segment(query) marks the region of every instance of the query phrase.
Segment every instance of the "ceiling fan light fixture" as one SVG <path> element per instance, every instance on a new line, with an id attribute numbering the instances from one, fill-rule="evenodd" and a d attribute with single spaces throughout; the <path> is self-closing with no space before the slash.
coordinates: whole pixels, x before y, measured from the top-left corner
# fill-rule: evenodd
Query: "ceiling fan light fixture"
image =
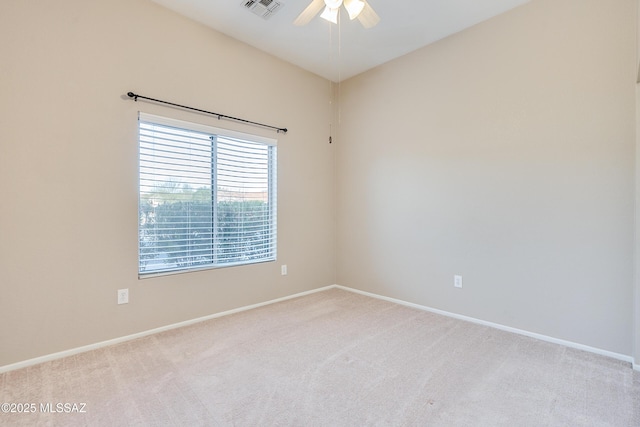
<path id="1" fill-rule="evenodd" d="M 349 15 L 350 20 L 355 19 L 363 10 L 365 5 L 364 1 L 360 0 L 344 0 L 344 5 Z"/>
<path id="2" fill-rule="evenodd" d="M 324 2 L 327 8 L 332 9 L 339 9 L 343 2 L 343 0 L 324 0 Z"/>
<path id="3" fill-rule="evenodd" d="M 328 6 L 326 6 L 320 17 L 332 23 L 337 24 L 337 21 L 339 9 L 337 8 L 332 9 Z"/>
<path id="4" fill-rule="evenodd" d="M 334 24 L 338 24 L 338 20 L 341 6 L 344 6 L 348 13 L 350 19 L 353 20 L 357 18 L 365 29 L 370 28 L 378 24 L 380 18 L 366 0 L 312 0 L 295 20 L 294 23 L 298 27 L 307 24 L 322 11 L 320 17 Z M 275 2 L 279 0 L 243 0 L 243 2 L 249 1 L 258 2 Z"/>

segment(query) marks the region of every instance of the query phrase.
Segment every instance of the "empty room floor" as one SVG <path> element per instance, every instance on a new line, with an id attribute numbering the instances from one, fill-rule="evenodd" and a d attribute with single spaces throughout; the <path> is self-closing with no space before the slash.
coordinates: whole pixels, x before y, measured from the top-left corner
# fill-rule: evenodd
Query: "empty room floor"
<path id="1" fill-rule="evenodd" d="M 64 425 L 119 426 L 124 425 L 295 426 L 640 426 L 640 373 L 632 370 L 629 363 L 380 300 L 340 289 L 330 289 L 300 297 L 6 373 L 0 374 L 1 402 L 14 403 L 14 412 L 0 413 L 0 425 Z"/>

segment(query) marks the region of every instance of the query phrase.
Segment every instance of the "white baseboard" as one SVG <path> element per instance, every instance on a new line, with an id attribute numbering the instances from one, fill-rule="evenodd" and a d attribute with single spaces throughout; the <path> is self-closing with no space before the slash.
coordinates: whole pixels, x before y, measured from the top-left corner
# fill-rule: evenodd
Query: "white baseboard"
<path id="1" fill-rule="evenodd" d="M 330 289 L 336 287 L 334 285 L 324 287 L 306 291 L 264 302 L 250 305 L 202 317 L 181 322 L 113 339 L 92 344 L 54 353 L 3 366 L 0 366 L 0 373 L 11 371 L 81 353 L 97 349 L 135 339 L 158 333 L 190 325 L 204 321 L 272 304 Z"/>
<path id="2" fill-rule="evenodd" d="M 0 367 L 0 373 L 15 370 L 97 349 L 135 339 L 213 319 L 299 297 L 335 288 L 344 290 L 402 305 L 490 327 L 538 339 L 544 341 L 590 352 L 630 363 L 634 370 L 640 371 L 640 364 L 637 364 L 633 358 L 629 356 L 573 342 L 555 338 L 470 317 L 433 308 L 348 287 L 336 284 L 299 293 L 218 313 L 165 326 L 117 338 L 34 358 Z"/>
<path id="3" fill-rule="evenodd" d="M 519 329 L 470 317 L 400 300 L 360 290 L 339 285 L 333 287 L 340 289 L 383 300 L 414 308 L 429 312 L 446 316 L 478 324 L 513 333 L 572 348 L 586 351 L 630 363 L 635 370 L 640 370 L 640 365 L 636 364 L 631 356 L 621 354 L 589 346 L 548 336 Z"/>

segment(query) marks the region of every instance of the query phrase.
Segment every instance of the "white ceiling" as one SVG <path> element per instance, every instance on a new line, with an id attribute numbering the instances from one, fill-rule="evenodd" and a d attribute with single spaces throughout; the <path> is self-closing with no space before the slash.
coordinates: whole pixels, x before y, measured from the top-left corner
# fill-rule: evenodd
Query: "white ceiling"
<path id="1" fill-rule="evenodd" d="M 358 20 L 350 21 L 342 7 L 339 25 L 331 24 L 318 16 L 305 26 L 295 26 L 293 22 L 312 0 L 280 0 L 284 5 L 266 20 L 254 14 L 243 6 L 246 0 L 152 0 L 155 2 L 225 34 L 330 80 L 336 82 L 346 79 L 495 16 L 529 1 L 521 0 L 367 0 L 381 18 L 378 25 L 370 29 L 364 29 Z"/>

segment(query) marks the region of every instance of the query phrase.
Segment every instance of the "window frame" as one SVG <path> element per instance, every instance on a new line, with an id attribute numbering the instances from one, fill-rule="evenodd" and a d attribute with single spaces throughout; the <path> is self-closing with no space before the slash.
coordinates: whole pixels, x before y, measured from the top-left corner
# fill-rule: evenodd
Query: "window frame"
<path id="1" fill-rule="evenodd" d="M 197 271 L 250 265 L 277 261 L 277 143 L 277 139 L 208 125 L 151 114 L 138 111 L 137 130 L 138 170 L 137 176 L 138 206 L 137 245 L 138 278 L 142 279 L 160 276 L 187 273 Z M 158 270 L 146 272 L 141 270 L 141 226 L 140 217 L 142 196 L 141 151 L 140 126 L 141 122 L 191 131 L 224 138 L 235 139 L 264 145 L 273 148 L 268 150 L 268 200 L 271 234 L 273 240 L 271 253 L 268 257 L 250 260 L 221 263 L 210 262 L 210 264 L 163 270 Z M 213 161 L 211 167 L 211 181 L 214 182 L 217 171 L 217 162 Z M 212 186 L 211 193 L 213 200 L 217 200 L 218 186 Z M 218 215 L 212 215 L 211 228 L 217 227 Z M 218 142 L 212 142 L 211 148 L 212 152 L 216 151 Z M 212 243 L 217 240 L 217 232 L 212 234 Z"/>

